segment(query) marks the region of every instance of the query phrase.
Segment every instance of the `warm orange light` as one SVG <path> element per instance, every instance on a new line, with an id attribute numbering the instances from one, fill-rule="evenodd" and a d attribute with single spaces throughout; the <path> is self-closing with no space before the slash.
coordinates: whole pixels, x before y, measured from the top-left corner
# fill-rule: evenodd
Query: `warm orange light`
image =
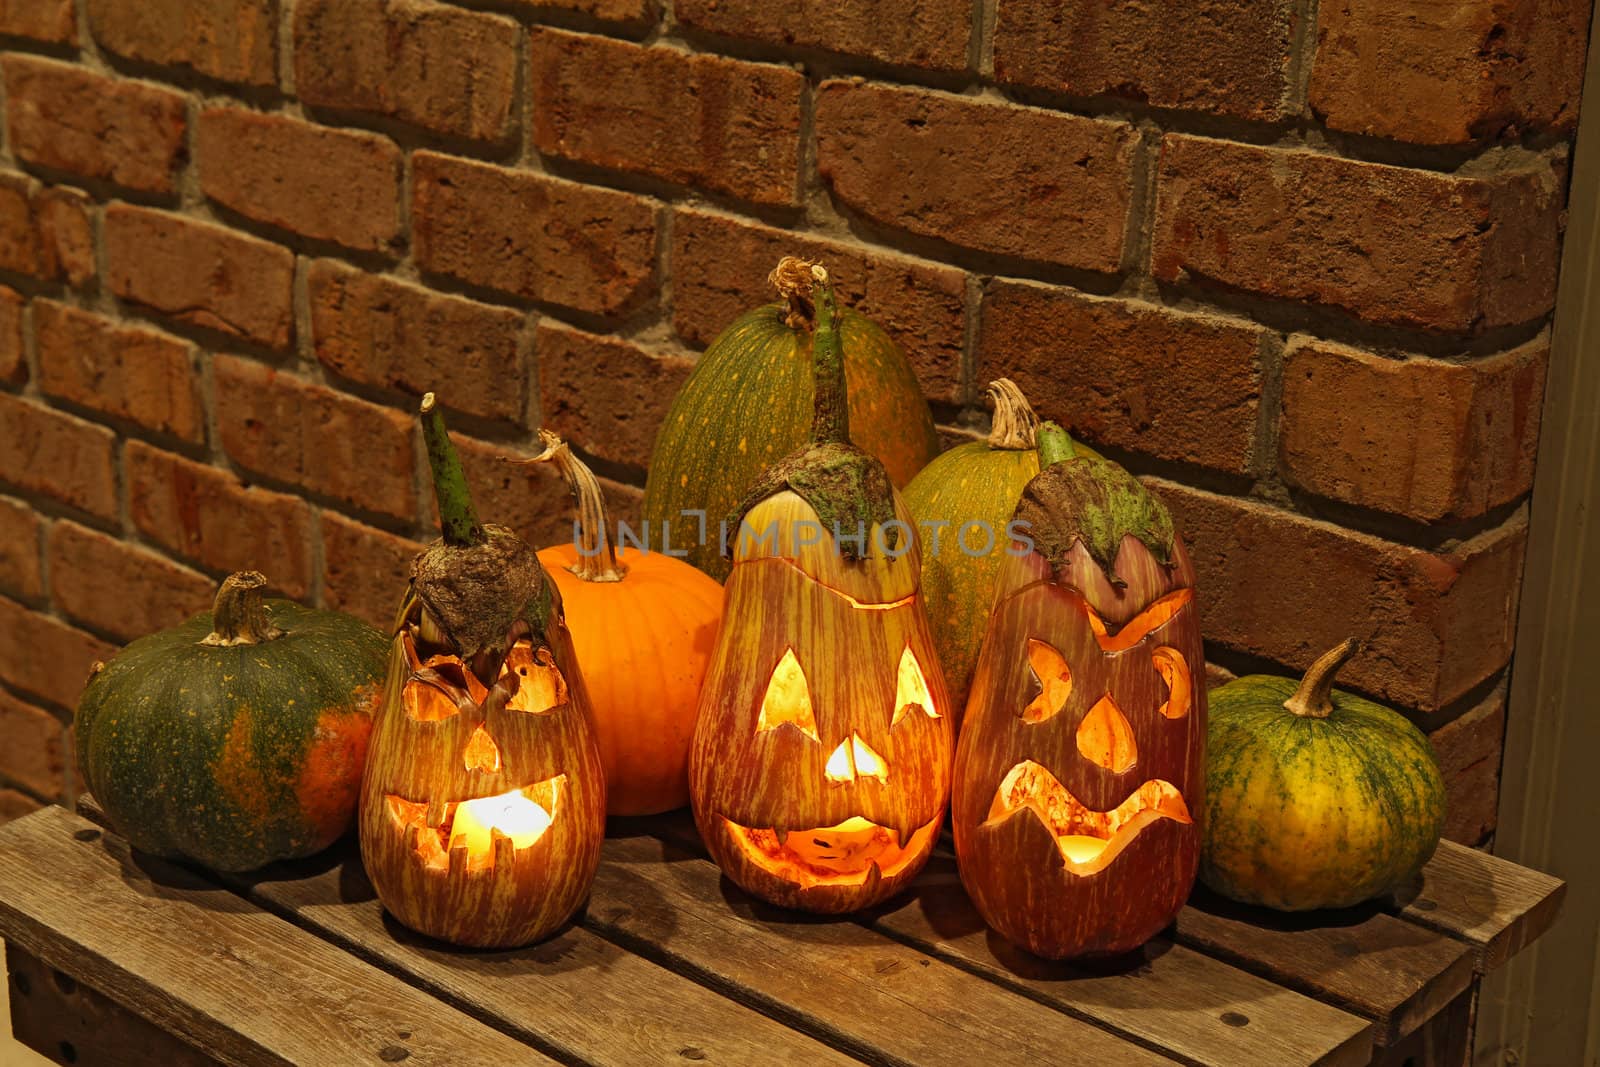
<path id="1" fill-rule="evenodd" d="M 1061 653 L 1048 643 L 1030 638 L 1027 643 L 1027 654 L 1032 675 L 1039 688 L 1038 692 L 1022 712 L 1022 719 L 1029 723 L 1039 723 L 1051 718 L 1063 709 L 1071 691 L 1071 673 Z"/>
<path id="2" fill-rule="evenodd" d="M 464 750 L 464 762 L 466 770 L 490 773 L 498 771 L 501 765 L 501 759 L 499 748 L 481 725 L 475 730 Z"/>
<path id="3" fill-rule="evenodd" d="M 1121 848 L 1147 826 L 1163 818 L 1186 824 L 1192 821 L 1183 796 L 1172 783 L 1159 779 L 1147 780 L 1112 811 L 1096 811 L 1083 804 L 1043 766 L 1029 759 L 1012 766 L 997 790 L 985 823 L 996 824 L 1030 809 L 1051 832 L 1070 871 L 1079 875 L 1093 874 L 1115 859 Z"/>
<path id="4" fill-rule="evenodd" d="M 939 718 L 939 713 L 935 708 L 919 663 L 908 645 L 903 651 L 898 667 L 896 696 L 892 724 L 896 724 L 913 708 L 920 708 L 929 718 Z"/>
<path id="5" fill-rule="evenodd" d="M 1168 686 L 1168 697 L 1159 710 L 1168 719 L 1181 718 L 1188 713 L 1191 701 L 1191 678 L 1186 659 L 1179 651 L 1168 646 L 1161 646 L 1152 653 L 1153 664 Z"/>
<path id="6" fill-rule="evenodd" d="M 859 777 L 870 777 L 882 782 L 887 781 L 887 762 L 856 735 L 852 734 L 847 740 L 842 742 L 830 755 L 825 768 L 825 775 L 830 781 L 841 782 L 852 781 Z"/>
<path id="7" fill-rule="evenodd" d="M 542 647 L 535 652 L 528 640 L 520 640 L 513 646 L 502 665 L 501 678 L 514 671 L 518 677 L 517 690 L 506 706 L 510 710 L 539 714 L 552 711 L 568 702 L 569 694 L 565 680 L 556 666 L 550 648 Z"/>
<path id="8" fill-rule="evenodd" d="M 774 729 L 785 724 L 792 725 L 814 741 L 819 739 L 807 679 L 793 650 L 789 648 L 773 671 L 760 709 L 757 726 L 758 730 Z"/>
<path id="9" fill-rule="evenodd" d="M 1131 726 L 1108 693 L 1098 701 L 1080 723 L 1075 737 L 1079 752 L 1086 759 L 1114 773 L 1122 773 L 1133 767 L 1137 758 L 1137 748 Z"/>
<path id="10" fill-rule="evenodd" d="M 539 840 L 552 824 L 552 814 L 519 790 L 514 790 L 497 796 L 466 801 L 458 805 L 452 826 L 450 844 L 452 849 L 465 842 L 470 860 L 493 855 L 493 832 L 498 831 L 511 839 L 514 849 L 525 848 Z"/>
<path id="11" fill-rule="evenodd" d="M 725 819 L 724 824 L 747 857 L 762 869 L 803 886 L 863 884 L 874 866 L 887 878 L 900 874 L 909 864 L 920 861 L 930 849 L 942 817 L 937 817 L 912 833 L 910 840 L 902 844 L 896 831 L 880 826 L 861 816 L 853 816 L 832 827 L 797 829 L 784 834 L 770 829 L 749 829 Z"/>
<path id="12" fill-rule="evenodd" d="M 1064 857 L 1072 863 L 1087 863 L 1098 857 L 1109 844 L 1109 840 L 1083 836 L 1068 835 L 1057 838 L 1057 843 Z"/>
<path id="13" fill-rule="evenodd" d="M 1181 609 L 1193 600 L 1193 589 L 1182 588 L 1159 599 L 1130 621 L 1114 634 L 1108 634 L 1107 627 L 1099 615 L 1085 603 L 1084 608 L 1098 643 L 1104 652 L 1122 651 L 1136 645 L 1152 632 L 1171 620 Z"/>

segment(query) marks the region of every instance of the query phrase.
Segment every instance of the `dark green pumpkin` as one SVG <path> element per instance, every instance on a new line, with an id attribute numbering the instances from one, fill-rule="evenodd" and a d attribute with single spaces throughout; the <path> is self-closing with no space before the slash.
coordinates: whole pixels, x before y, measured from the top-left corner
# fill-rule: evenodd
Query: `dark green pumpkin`
<path id="1" fill-rule="evenodd" d="M 1440 838 L 1445 814 L 1445 786 L 1427 737 L 1400 714 L 1357 696 L 1331 689 L 1334 674 L 1356 646 L 1349 640 L 1317 661 L 1302 681 L 1263 675 L 1242 677 L 1211 691 L 1207 759 L 1208 795 L 1200 879 L 1229 898 L 1288 911 L 1352 906 L 1408 884 L 1432 855 Z"/>
<path id="2" fill-rule="evenodd" d="M 373 711 L 381 698 L 388 643 L 378 630 L 341 612 L 311 610 L 286 600 L 262 600 L 263 576 L 246 571 L 223 582 L 213 612 L 203 613 L 176 627 L 136 640 L 94 673 L 80 701 L 75 720 L 79 772 L 113 827 L 136 847 L 153 855 L 187 858 L 219 871 L 239 871 L 320 851 L 346 832 L 354 818 Z"/>
<path id="3" fill-rule="evenodd" d="M 789 303 L 759 307 L 737 319 L 706 349 L 672 405 L 655 442 L 642 510 L 654 549 L 686 550 L 688 562 L 721 581 L 730 570 L 719 543 L 718 528 L 760 473 L 807 443 L 814 409 L 810 359 L 813 316 L 809 293 L 809 272 L 779 267 L 772 278 Z M 841 326 L 853 439 L 883 463 L 896 486 L 904 486 L 938 452 L 939 442 L 930 411 L 913 370 L 898 347 L 874 322 L 845 308 Z M 699 514 L 704 514 L 705 538 L 701 537 Z"/>

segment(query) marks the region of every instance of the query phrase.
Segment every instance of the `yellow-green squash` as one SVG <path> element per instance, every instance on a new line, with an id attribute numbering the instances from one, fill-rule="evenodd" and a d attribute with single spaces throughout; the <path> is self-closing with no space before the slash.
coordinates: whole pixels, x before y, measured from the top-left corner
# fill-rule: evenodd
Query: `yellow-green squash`
<path id="1" fill-rule="evenodd" d="M 1316 661 L 1299 684 L 1288 678 L 1258 675 L 1240 678 L 1211 691 L 1207 778 L 1209 790 L 1200 879 L 1225 897 L 1286 911 L 1352 906 L 1406 885 L 1430 858 L 1440 838 L 1445 814 L 1445 787 L 1427 737 L 1398 713 L 1359 697 L 1331 689 L 1335 673 L 1357 648 L 1348 640 Z"/>
<path id="2" fill-rule="evenodd" d="M 770 277 L 786 302 L 757 308 L 734 321 L 704 352 L 671 407 L 655 442 L 642 509 L 652 548 L 687 552 L 686 561 L 722 582 L 731 566 L 723 557 L 719 527 L 758 476 L 807 442 L 812 420 L 813 387 L 810 357 L 815 319 L 808 262 L 789 258 Z M 854 437 L 861 448 L 881 460 L 896 486 L 903 486 L 938 453 L 939 443 L 932 416 L 915 375 L 902 352 L 878 325 L 853 310 L 843 309 L 840 328 Z"/>

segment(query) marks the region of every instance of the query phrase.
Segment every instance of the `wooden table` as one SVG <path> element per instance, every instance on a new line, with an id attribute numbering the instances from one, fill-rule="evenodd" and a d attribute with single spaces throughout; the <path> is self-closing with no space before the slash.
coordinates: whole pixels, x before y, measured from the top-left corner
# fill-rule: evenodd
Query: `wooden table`
<path id="1" fill-rule="evenodd" d="M 1477 981 L 1550 927 L 1565 891 L 1563 882 L 1445 842 L 1416 887 L 1393 905 L 1297 919 L 1233 907 L 1200 894 L 1166 935 L 1116 964 L 1067 966 L 1029 958 L 988 933 L 966 899 L 947 851 L 937 855 L 913 892 L 856 919 L 821 920 L 757 905 L 719 876 L 684 816 L 614 823 L 587 911 L 554 940 L 516 952 L 458 952 L 407 932 L 383 914 L 352 846 L 247 876 L 216 877 L 131 852 L 87 804 L 78 815 L 50 807 L 0 828 L 0 937 L 6 941 L 13 1029 L 20 1040 L 60 1063 L 176 1067 L 198 1064 L 409 1064 L 666 1063 L 1125 1064 L 1463 1064 Z"/>

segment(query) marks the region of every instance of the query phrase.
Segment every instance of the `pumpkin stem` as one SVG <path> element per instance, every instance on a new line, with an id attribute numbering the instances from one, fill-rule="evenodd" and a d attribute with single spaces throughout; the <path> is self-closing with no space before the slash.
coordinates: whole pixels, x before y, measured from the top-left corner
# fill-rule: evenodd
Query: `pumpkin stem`
<path id="1" fill-rule="evenodd" d="M 213 629 L 200 643 L 209 646 L 253 645 L 281 637 L 286 632 L 271 623 L 262 596 L 268 580 L 259 571 L 234 572 L 222 582 L 215 598 L 213 609 Z"/>
<path id="2" fill-rule="evenodd" d="M 444 543 L 454 547 L 466 547 L 484 543 L 485 534 L 476 517 L 464 471 L 447 433 L 443 416 L 434 393 L 429 392 L 422 398 L 420 410 L 425 442 L 440 518 Z"/>
<path id="3" fill-rule="evenodd" d="M 567 570 L 586 582 L 613 582 L 623 580 L 628 568 L 618 562 L 614 545 L 608 534 L 609 529 L 602 490 L 593 472 L 573 454 L 568 444 L 557 435 L 541 428 L 538 435 L 546 448 L 529 463 L 551 462 L 558 468 L 566 480 L 577 507 L 578 561 Z"/>
<path id="4" fill-rule="evenodd" d="M 838 309 L 827 271 L 822 266 L 813 264 L 809 269 L 815 281 L 816 327 L 813 335 L 814 413 L 812 439 L 814 444 L 850 444 L 849 415 L 842 342 L 840 337 Z"/>
<path id="5" fill-rule="evenodd" d="M 1349 638 L 1319 657 L 1306 672 L 1297 690 L 1282 706 L 1300 717 L 1325 718 L 1334 710 L 1331 693 L 1336 674 L 1361 646 L 1354 638 Z"/>
<path id="6" fill-rule="evenodd" d="M 1052 421 L 1044 421 L 1038 428 L 1036 437 L 1041 470 L 1048 468 L 1057 463 L 1075 458 L 1077 454 L 1070 436 L 1062 427 Z"/>
<path id="7" fill-rule="evenodd" d="M 812 330 L 815 323 L 815 310 L 812 300 L 813 281 L 812 262 L 798 257 L 784 257 L 769 275 L 769 282 L 776 288 L 786 304 L 785 324 L 790 328 L 797 330 Z"/>
<path id="8" fill-rule="evenodd" d="M 1027 450 L 1037 447 L 1038 418 L 1018 386 L 1008 378 L 1000 378 L 989 383 L 986 392 L 993 402 L 994 410 L 991 432 L 987 442 L 990 448 L 1000 450 Z"/>

